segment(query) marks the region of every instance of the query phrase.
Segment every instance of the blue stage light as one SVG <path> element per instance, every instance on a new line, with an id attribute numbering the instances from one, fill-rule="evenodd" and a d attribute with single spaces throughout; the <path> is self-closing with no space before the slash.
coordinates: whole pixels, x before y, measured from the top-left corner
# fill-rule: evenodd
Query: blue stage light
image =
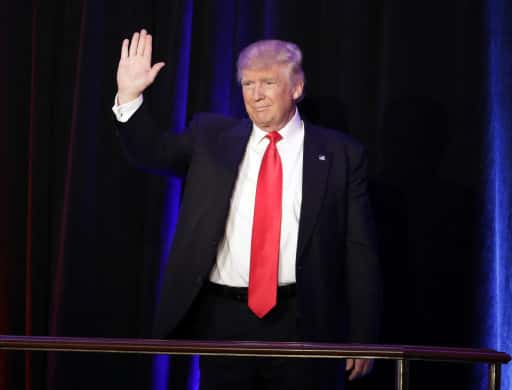
<path id="1" fill-rule="evenodd" d="M 483 279 L 487 279 L 486 291 L 487 313 L 484 340 L 486 346 L 512 354 L 512 198 L 512 26 L 510 22 L 512 15 L 512 5 L 506 0 L 489 0 L 488 5 L 488 95 L 489 103 L 488 110 L 487 175 L 487 199 L 488 209 L 486 223 L 487 242 L 485 256 L 485 262 Z M 512 364 L 503 366 L 502 379 L 502 390 L 512 390 Z"/>
<path id="2" fill-rule="evenodd" d="M 170 103 L 170 108 L 171 116 L 170 120 L 171 126 L 171 131 L 179 131 L 185 128 L 186 123 L 186 119 L 191 48 L 192 32 L 193 0 L 188 0 L 183 2 L 183 9 L 180 29 L 178 35 L 181 38 L 180 51 L 179 55 L 173 61 L 171 70 L 175 72 L 173 88 L 173 99 Z M 162 224 L 162 232 L 163 244 L 161 250 L 160 271 L 157 286 L 156 296 L 158 301 L 160 295 L 162 280 L 171 244 L 173 238 L 178 217 L 181 188 L 181 181 L 176 178 L 168 178 L 166 194 L 166 202 Z M 169 372 L 169 356 L 165 355 L 155 355 L 153 363 L 153 390 L 167 390 L 169 377 L 172 373 Z M 198 388 L 198 383 L 191 383 L 189 389 L 194 390 Z M 199 375 L 193 375 L 194 379 Z"/>

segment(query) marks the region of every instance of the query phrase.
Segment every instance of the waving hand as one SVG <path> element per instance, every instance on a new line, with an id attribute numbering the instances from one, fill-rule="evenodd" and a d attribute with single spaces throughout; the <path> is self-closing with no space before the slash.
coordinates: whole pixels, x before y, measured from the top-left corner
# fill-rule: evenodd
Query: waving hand
<path id="1" fill-rule="evenodd" d="M 121 51 L 121 57 L 118 66 L 117 73 L 118 99 L 119 105 L 135 99 L 150 85 L 152 84 L 160 70 L 166 65 L 162 61 L 151 66 L 152 46 L 152 36 L 143 29 L 139 32 L 135 32 L 132 37 L 131 41 L 125 39 L 122 44 Z"/>

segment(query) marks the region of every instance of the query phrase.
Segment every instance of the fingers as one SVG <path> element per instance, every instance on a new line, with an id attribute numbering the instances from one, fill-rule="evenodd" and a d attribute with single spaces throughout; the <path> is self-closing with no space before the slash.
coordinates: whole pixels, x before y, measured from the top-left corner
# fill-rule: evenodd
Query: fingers
<path id="1" fill-rule="evenodd" d="M 159 62 L 161 63 L 154 64 L 150 72 L 151 80 L 154 80 L 159 72 L 165 65 L 165 63 L 163 62 Z"/>
<path id="2" fill-rule="evenodd" d="M 132 37 L 130 46 L 129 51 L 129 56 L 135 56 L 137 52 L 137 48 L 139 43 L 139 33 L 137 32 L 135 32 Z"/>
<path id="3" fill-rule="evenodd" d="M 137 55 L 142 56 L 144 53 L 144 48 L 146 44 L 147 31 L 144 29 L 142 29 L 139 36 L 139 43 L 137 47 Z"/>
<path id="4" fill-rule="evenodd" d="M 131 40 L 130 42 L 128 39 L 123 40 L 121 52 L 121 58 L 124 59 L 128 58 L 128 56 L 143 56 L 151 62 L 152 48 L 152 37 L 145 29 L 141 29 L 141 31 L 133 33 Z"/>
<path id="5" fill-rule="evenodd" d="M 347 359 L 346 364 L 346 371 L 350 371 L 349 379 L 350 381 L 368 374 L 372 370 L 373 366 L 373 359 Z"/>
<path id="6" fill-rule="evenodd" d="M 129 41 L 128 39 L 124 39 L 122 43 L 121 52 L 121 59 L 125 59 L 128 58 L 128 51 Z"/>
<path id="7" fill-rule="evenodd" d="M 144 48 L 144 52 L 143 55 L 150 61 L 151 61 L 152 51 L 152 36 L 149 34 L 148 33 L 145 40 L 146 40 Z"/>
<path id="8" fill-rule="evenodd" d="M 348 371 L 352 370 L 354 363 L 354 359 L 347 359 L 346 362 L 346 371 Z"/>

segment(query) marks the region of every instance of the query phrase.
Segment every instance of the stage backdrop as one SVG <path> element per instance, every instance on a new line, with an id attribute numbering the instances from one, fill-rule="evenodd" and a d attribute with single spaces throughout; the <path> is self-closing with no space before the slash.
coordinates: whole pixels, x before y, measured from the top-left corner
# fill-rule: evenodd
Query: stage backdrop
<path id="1" fill-rule="evenodd" d="M 304 118 L 349 133 L 364 143 L 369 151 L 373 200 L 379 231 L 384 281 L 383 343 L 420 344 L 497 348 L 512 353 L 511 234 L 510 190 L 511 186 L 512 38 L 512 5 L 505 0 L 430 1 L 426 2 L 350 0 L 283 1 L 187 0 L 122 1 L 83 0 L 7 1 L 0 13 L 0 186 L 0 332 L 10 334 L 119 337 L 146 337 L 149 333 L 160 286 L 160 279 L 178 212 L 181 183 L 175 179 L 148 175 L 126 163 L 113 132 L 111 109 L 115 92 L 115 73 L 122 39 L 144 26 L 154 35 L 154 60 L 168 63 L 145 97 L 163 131 L 181 131 L 194 112 L 210 111 L 242 117 L 244 113 L 233 65 L 240 49 L 256 39 L 276 38 L 294 41 L 303 49 L 307 96 L 299 106 Z M 178 389 L 181 382 L 197 386 L 197 361 L 114 356 L 0 353 L 0 389 Z M 482 371 L 467 365 L 413 364 L 413 389 L 481 389 Z M 352 385 L 350 389 L 392 388 L 392 365 L 379 362 L 373 375 Z M 504 390 L 512 390 L 511 368 L 504 369 Z"/>

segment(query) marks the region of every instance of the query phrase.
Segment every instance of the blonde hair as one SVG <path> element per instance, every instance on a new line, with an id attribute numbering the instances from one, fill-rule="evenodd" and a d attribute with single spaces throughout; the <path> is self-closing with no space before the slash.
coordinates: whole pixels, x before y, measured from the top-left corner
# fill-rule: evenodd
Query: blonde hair
<path id="1" fill-rule="evenodd" d="M 237 62 L 237 78 L 240 83 L 242 80 L 242 71 L 246 69 L 253 69 L 262 68 L 278 64 L 287 66 L 289 70 L 290 80 L 294 86 L 299 82 L 304 82 L 304 73 L 302 67 L 302 53 L 299 47 L 294 43 L 278 40 L 261 40 L 251 44 L 243 49 L 240 53 Z"/>

